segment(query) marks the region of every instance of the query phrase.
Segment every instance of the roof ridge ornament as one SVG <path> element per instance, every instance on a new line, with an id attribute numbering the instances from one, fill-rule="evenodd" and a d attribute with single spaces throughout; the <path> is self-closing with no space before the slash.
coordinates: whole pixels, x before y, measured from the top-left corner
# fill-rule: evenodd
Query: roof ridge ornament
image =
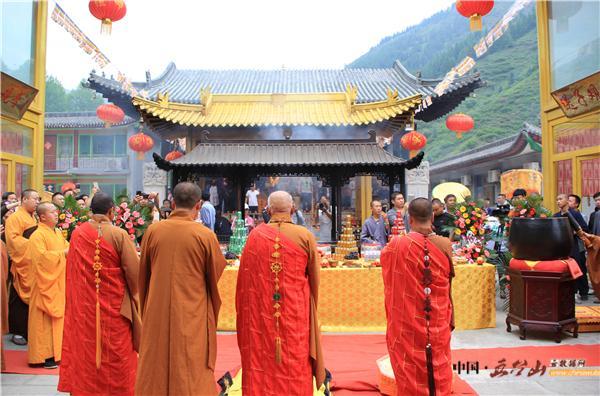
<path id="1" fill-rule="evenodd" d="M 204 88 L 200 88 L 200 102 L 202 106 L 202 115 L 206 116 L 212 103 L 213 97 L 212 93 L 212 89 L 210 85 L 209 85 Z"/>
<path id="2" fill-rule="evenodd" d="M 157 95 L 157 100 L 158 104 L 162 107 L 168 107 L 169 103 L 169 94 L 167 90 L 165 93 L 158 92 Z"/>
<path id="3" fill-rule="evenodd" d="M 349 82 L 346 86 L 346 92 L 345 90 L 347 108 L 349 113 L 352 113 L 353 109 L 353 107 L 356 103 L 356 102 L 358 95 L 358 87 L 354 86 L 350 83 Z"/>
<path id="4" fill-rule="evenodd" d="M 387 88 L 386 92 L 387 98 L 387 103 L 391 105 L 397 102 L 399 97 L 399 93 L 397 89 L 392 90 L 391 88 Z"/>

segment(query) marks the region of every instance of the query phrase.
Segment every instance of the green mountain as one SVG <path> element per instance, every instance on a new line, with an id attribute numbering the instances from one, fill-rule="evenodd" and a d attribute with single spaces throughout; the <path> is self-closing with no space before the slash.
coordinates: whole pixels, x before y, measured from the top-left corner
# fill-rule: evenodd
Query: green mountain
<path id="1" fill-rule="evenodd" d="M 524 122 L 539 124 L 539 82 L 535 6 L 531 3 L 513 20 L 505 33 L 477 62 L 476 69 L 486 84 L 458 106 L 453 112 L 462 112 L 474 117 L 476 127 L 459 140 L 445 127 L 445 117 L 432 122 L 418 124 L 418 129 L 429 138 L 425 156 L 429 161 L 434 162 L 491 141 L 511 135 L 519 131 Z M 420 71 L 424 78 L 442 76 L 467 55 L 474 57 L 473 46 L 506 12 L 513 3 L 497 2 L 491 14 L 483 18 L 484 28 L 483 32 L 468 32 L 468 21 L 457 13 L 453 7 L 441 12 L 402 32 L 386 38 L 347 67 L 389 67 L 397 58 L 413 73 Z"/>

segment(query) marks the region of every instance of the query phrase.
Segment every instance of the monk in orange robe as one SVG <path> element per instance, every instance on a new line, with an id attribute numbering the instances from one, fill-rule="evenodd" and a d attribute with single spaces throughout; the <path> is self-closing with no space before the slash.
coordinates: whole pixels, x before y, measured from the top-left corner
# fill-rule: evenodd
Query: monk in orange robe
<path id="1" fill-rule="evenodd" d="M 7 290 L 8 268 L 8 258 L 6 246 L 3 241 L 0 241 L 0 281 L 2 282 L 0 285 L 0 318 L 1 322 L 0 329 L 0 337 L 9 332 L 8 319 L 8 294 Z M 3 342 L 0 342 L 0 370 L 3 371 L 6 369 L 4 352 Z"/>
<path id="2" fill-rule="evenodd" d="M 320 335 L 317 317 L 317 308 L 320 266 L 315 237 L 304 227 L 294 225 L 291 220 L 293 200 L 288 192 L 278 191 L 269 195 L 268 206 L 271 217 L 269 224 L 262 224 L 251 232 L 242 255 L 236 290 L 237 336 L 242 362 L 242 390 L 244 395 L 296 395 L 301 396 L 313 394 L 313 375 L 316 380 L 316 385 L 319 389 L 325 380 L 325 370 L 320 344 Z"/>
<path id="3" fill-rule="evenodd" d="M 11 261 L 12 284 L 9 293 L 9 325 L 10 331 L 13 335 L 13 342 L 20 345 L 26 344 L 28 325 L 28 306 L 31 292 L 30 261 L 28 250 L 29 239 L 23 234 L 38 224 L 34 214 L 40 198 L 36 190 L 28 189 L 21 193 L 21 205 L 16 212 L 7 218 L 5 228 L 5 233 L 8 251 Z"/>
<path id="4" fill-rule="evenodd" d="M 141 326 L 137 285 L 139 262 L 135 247 L 129 234 L 122 229 L 112 225 L 115 204 L 111 197 L 103 193 L 97 193 L 92 200 L 90 207 L 93 214 L 90 221 L 79 225 L 72 234 L 67 258 L 66 291 L 66 306 L 63 341 L 62 358 L 58 388 L 60 392 L 69 392 L 73 395 L 133 395 L 137 364 L 137 348 Z"/>
<path id="5" fill-rule="evenodd" d="M 430 201 L 424 198 L 418 198 L 410 202 L 409 211 L 410 233 L 402 238 L 395 238 L 384 248 L 381 257 L 384 282 L 387 323 L 386 339 L 391 362 L 395 377 L 398 395 L 446 395 L 451 393 L 452 373 L 450 345 L 453 313 L 450 291 L 453 272 L 451 257 L 451 242 L 446 238 L 432 234 L 433 211 Z"/>
<path id="6" fill-rule="evenodd" d="M 196 184 L 186 182 L 177 184 L 173 191 L 174 209 L 168 219 L 153 224 L 147 229 L 142 242 L 139 283 L 143 325 L 138 372 L 135 391 L 137 395 L 217 395 L 214 373 L 217 349 L 216 340 L 216 329 L 221 302 L 217 285 L 226 264 L 216 236 L 210 229 L 195 221 L 200 210 L 201 190 Z"/>
<path id="7" fill-rule="evenodd" d="M 58 221 L 58 214 L 56 206 L 51 203 L 40 203 L 36 210 L 40 222 L 37 229 L 30 238 L 29 249 L 31 260 L 31 294 L 29 306 L 28 339 L 28 360 L 30 364 L 37 364 L 44 363 L 44 368 L 57 368 L 56 362 L 61 360 L 65 302 L 65 285 L 66 255 L 68 251 L 68 243 L 61 232 L 55 228 Z"/>

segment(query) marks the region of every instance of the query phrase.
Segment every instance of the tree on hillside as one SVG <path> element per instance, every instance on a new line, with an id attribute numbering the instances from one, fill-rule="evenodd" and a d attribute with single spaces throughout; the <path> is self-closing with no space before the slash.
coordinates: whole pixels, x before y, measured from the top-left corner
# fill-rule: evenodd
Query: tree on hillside
<path id="1" fill-rule="evenodd" d="M 67 91 L 56 77 L 52 76 L 47 76 L 46 85 L 46 112 L 67 112 L 94 111 L 99 105 L 103 103 L 103 99 L 92 90 L 84 86 L 85 80 L 81 81 L 77 88 Z"/>
<path id="2" fill-rule="evenodd" d="M 44 110 L 47 112 L 55 112 L 66 111 L 67 105 L 67 93 L 65 89 L 57 78 L 53 76 L 48 76 L 46 80 L 45 105 L 46 109 Z"/>
<path id="3" fill-rule="evenodd" d="M 76 89 L 69 92 L 68 103 L 68 111 L 95 111 L 98 106 L 104 102 L 101 96 L 96 94 L 96 92 L 84 86 L 85 80 L 82 80 Z"/>

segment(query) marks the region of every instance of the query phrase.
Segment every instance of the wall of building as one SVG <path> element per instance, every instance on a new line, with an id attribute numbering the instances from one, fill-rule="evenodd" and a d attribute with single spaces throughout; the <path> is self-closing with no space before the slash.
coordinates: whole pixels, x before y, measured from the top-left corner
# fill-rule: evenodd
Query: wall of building
<path id="1" fill-rule="evenodd" d="M 553 91 L 600 71 L 598 44 L 600 40 L 600 30 L 597 16 L 600 9 L 600 4 L 596 2 L 576 1 L 565 2 L 537 2 L 538 43 L 539 49 L 541 119 L 543 148 L 542 157 L 542 164 L 544 179 L 544 196 L 551 199 L 546 199 L 546 203 L 556 209 L 555 198 L 558 193 L 576 193 L 583 198 L 582 212 L 587 215 L 594 205 L 592 197 L 600 182 L 600 109 L 595 109 L 571 118 L 566 116 L 551 95 Z M 552 7 L 562 7 L 560 11 L 556 8 L 552 14 Z M 579 45 L 588 41 L 590 45 Z M 570 52 L 564 55 L 565 50 Z"/>
<path id="2" fill-rule="evenodd" d="M 23 82 L 36 88 L 38 93 L 21 120 L 17 120 L 3 114 L 0 117 L 2 136 L 0 147 L 0 175 L 2 191 L 14 191 L 18 193 L 27 188 L 41 189 L 43 178 L 43 146 L 45 95 L 46 32 L 47 28 L 47 2 L 21 1 L 19 2 L 2 2 L 3 20 L 2 34 L 3 60 L 2 71 Z M 14 62 L 18 63 L 20 67 L 13 67 Z"/>

